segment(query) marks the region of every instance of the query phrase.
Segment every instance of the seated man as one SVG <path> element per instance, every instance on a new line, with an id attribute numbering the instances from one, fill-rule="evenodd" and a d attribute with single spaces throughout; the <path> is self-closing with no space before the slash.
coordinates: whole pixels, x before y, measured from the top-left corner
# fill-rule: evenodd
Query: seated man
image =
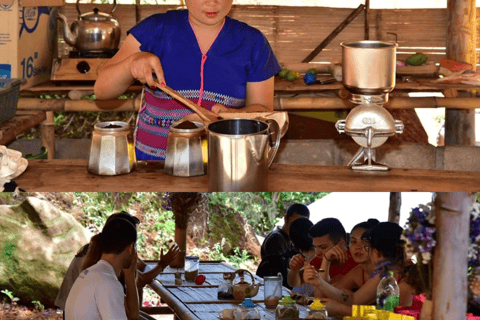
<path id="1" fill-rule="evenodd" d="M 82 247 L 71 262 L 60 288 L 60 289 L 54 304 L 64 311 L 66 300 L 73 284 L 81 272 L 85 269 L 97 263 L 101 256 L 101 252 L 98 243 L 99 234 L 92 237 L 89 243 Z M 142 297 L 143 287 L 150 282 L 167 266 L 175 259 L 175 255 L 179 253 L 179 248 L 175 245 L 164 255 L 162 250 L 160 260 L 155 268 L 152 269 L 147 272 L 143 272 L 146 265 L 140 258 L 138 258 L 137 265 L 138 271 L 137 286 L 140 297 Z M 112 214 L 107 219 L 105 224 L 117 218 L 122 218 L 127 220 L 133 224 L 137 228 L 139 223 L 139 219 L 125 211 Z M 140 305 L 142 300 L 140 299 Z"/>
<path id="2" fill-rule="evenodd" d="M 127 290 L 135 290 L 131 296 L 135 297 L 138 309 L 138 296 L 136 290 L 135 276 L 137 256 L 136 247 L 137 234 L 135 226 L 125 219 L 119 218 L 111 221 L 105 225 L 100 236 L 100 244 L 102 251 L 101 259 L 96 264 L 85 270 L 79 275 L 70 291 L 66 303 L 65 311 L 66 319 L 72 320 L 89 319 L 116 319 L 127 320 L 124 288 L 117 278 L 123 270 Z M 136 316 L 130 318 L 138 319 L 138 310 Z"/>
<path id="3" fill-rule="evenodd" d="M 343 226 L 339 220 L 335 218 L 325 218 L 313 225 L 308 231 L 309 235 L 313 238 L 313 245 L 315 252 L 317 263 L 313 263 L 317 269 L 320 265 L 320 270 L 327 270 L 329 273 L 321 272 L 320 274 L 324 280 L 333 283 L 337 282 L 352 269 L 358 265 L 354 260 L 350 252 L 346 247 L 346 232 Z M 299 286 L 305 283 L 304 281 L 302 269 L 305 259 L 302 255 L 298 254 L 291 259 L 288 277 L 291 285 L 295 286 Z M 316 288 L 315 295 L 320 297 L 321 294 Z"/>
<path id="4" fill-rule="evenodd" d="M 308 219 L 310 215 L 309 209 L 304 204 L 293 204 L 288 209 L 284 217 L 285 224 L 281 228 L 277 228 L 266 237 L 261 246 L 261 254 L 262 260 L 257 270 L 256 274 L 261 277 L 271 276 L 275 276 L 280 272 L 283 278 L 283 284 L 285 287 L 292 288 L 288 285 L 287 278 L 287 270 L 290 259 L 297 253 L 289 237 L 290 224 L 299 217 L 304 217 Z"/>

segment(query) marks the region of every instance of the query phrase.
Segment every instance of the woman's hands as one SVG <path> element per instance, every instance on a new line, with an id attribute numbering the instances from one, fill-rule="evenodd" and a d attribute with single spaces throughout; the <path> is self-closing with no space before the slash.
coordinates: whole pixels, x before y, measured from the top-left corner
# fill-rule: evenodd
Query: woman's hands
<path id="1" fill-rule="evenodd" d="M 147 52 L 138 52 L 133 54 L 129 65 L 131 74 L 133 78 L 139 80 L 141 83 L 146 84 L 152 89 L 156 87 L 157 81 L 160 85 L 165 86 L 165 81 L 163 69 L 159 57 L 151 53 Z M 153 74 L 156 74 L 157 79 L 154 78 Z"/>
<path id="2" fill-rule="evenodd" d="M 332 261 L 336 260 L 339 264 L 343 264 L 347 261 L 348 257 L 347 254 L 347 250 L 345 246 L 345 241 L 341 240 L 338 244 L 324 254 L 326 255 L 323 257 L 330 261 Z"/>
<path id="3" fill-rule="evenodd" d="M 293 256 L 290 261 L 289 264 L 289 268 L 293 271 L 299 271 L 304 265 L 306 261 L 304 257 L 300 254 L 296 254 L 298 255 Z"/>

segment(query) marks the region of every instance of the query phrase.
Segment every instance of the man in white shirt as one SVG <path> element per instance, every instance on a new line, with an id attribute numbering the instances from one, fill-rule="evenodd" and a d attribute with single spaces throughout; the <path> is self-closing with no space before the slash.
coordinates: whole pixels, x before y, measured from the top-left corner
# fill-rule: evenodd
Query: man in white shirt
<path id="1" fill-rule="evenodd" d="M 122 269 L 125 279 L 126 287 L 136 288 L 135 283 L 135 275 L 137 256 L 136 249 L 137 234 L 135 226 L 126 219 L 119 218 L 113 220 L 105 225 L 101 234 L 101 239 L 102 255 L 101 260 L 91 267 L 83 271 L 76 280 L 68 296 L 65 309 L 65 315 L 67 320 L 94 320 L 98 319 L 119 320 L 127 320 L 125 305 L 125 297 L 124 288 L 118 279 Z M 133 281 L 133 286 L 128 284 Z M 136 291 L 135 294 L 138 298 Z"/>

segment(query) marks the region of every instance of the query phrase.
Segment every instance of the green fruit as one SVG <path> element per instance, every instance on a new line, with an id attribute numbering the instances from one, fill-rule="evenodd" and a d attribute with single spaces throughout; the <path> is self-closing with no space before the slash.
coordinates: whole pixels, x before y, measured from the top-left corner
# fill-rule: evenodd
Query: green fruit
<path id="1" fill-rule="evenodd" d="M 425 54 L 421 53 L 415 53 L 417 54 L 410 55 L 406 60 L 406 64 L 409 65 L 414 66 L 418 66 L 422 65 L 426 62 L 428 58 Z"/>
<path id="2" fill-rule="evenodd" d="M 297 79 L 297 74 L 295 72 L 291 71 L 289 71 L 286 77 L 287 80 L 289 81 L 293 81 Z"/>
<path id="3" fill-rule="evenodd" d="M 286 78 L 288 73 L 289 73 L 289 70 L 287 69 L 283 69 L 279 72 L 278 76 L 279 74 L 279 77 L 284 79 Z"/>
<path id="4" fill-rule="evenodd" d="M 315 76 L 318 72 L 315 68 L 311 68 L 305 73 L 309 74 L 307 73 L 315 74 Z"/>

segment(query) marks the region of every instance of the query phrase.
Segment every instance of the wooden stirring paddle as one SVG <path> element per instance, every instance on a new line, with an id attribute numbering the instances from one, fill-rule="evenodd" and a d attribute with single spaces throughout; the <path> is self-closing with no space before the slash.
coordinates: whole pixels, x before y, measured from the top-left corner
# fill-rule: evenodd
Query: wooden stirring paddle
<path id="1" fill-rule="evenodd" d="M 155 86 L 161 90 L 185 105 L 191 109 L 201 117 L 204 121 L 211 122 L 223 119 L 217 115 L 211 111 L 210 111 L 199 106 L 193 102 L 187 99 L 182 95 L 178 92 L 171 88 L 167 86 L 161 86 L 157 81 Z"/>

